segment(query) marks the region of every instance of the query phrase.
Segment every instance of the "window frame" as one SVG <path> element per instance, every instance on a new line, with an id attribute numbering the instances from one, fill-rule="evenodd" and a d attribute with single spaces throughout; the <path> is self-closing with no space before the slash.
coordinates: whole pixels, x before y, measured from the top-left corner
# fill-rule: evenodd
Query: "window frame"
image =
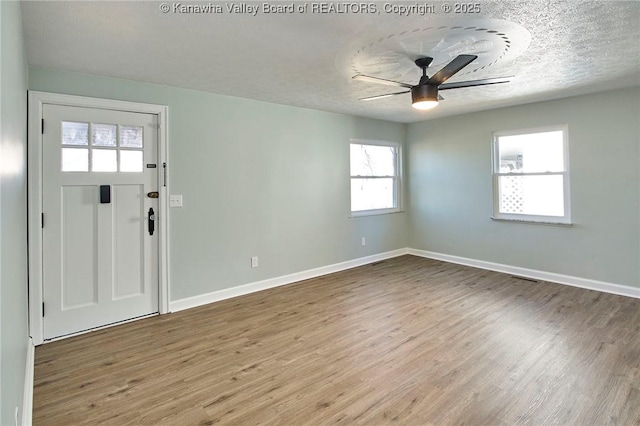
<path id="1" fill-rule="evenodd" d="M 493 193 L 493 220 L 564 226 L 572 226 L 571 218 L 570 199 L 570 190 L 568 124 L 551 126 L 495 132 L 492 133 L 492 167 Z M 500 192 L 499 181 L 501 176 L 563 176 L 563 198 L 564 216 L 553 216 L 528 214 L 504 213 L 500 212 Z M 561 131 L 563 139 L 563 171 L 559 172 L 507 173 L 500 172 L 499 146 L 499 138 L 507 136 L 511 136 L 526 135 L 540 133 L 554 132 Z"/>
<path id="2" fill-rule="evenodd" d="M 403 212 L 403 157 L 402 144 L 397 142 L 379 140 L 365 139 L 350 139 L 348 146 L 349 160 L 348 164 L 349 170 L 349 209 L 350 213 L 349 217 L 357 217 L 379 215 L 398 213 Z M 383 146 L 389 147 L 395 149 L 395 176 L 369 176 L 351 175 L 351 145 L 360 145 Z M 390 178 L 394 179 L 394 201 L 395 207 L 389 208 L 374 209 L 354 211 L 352 209 L 352 201 L 351 182 L 355 179 L 368 179 L 384 178 Z"/>

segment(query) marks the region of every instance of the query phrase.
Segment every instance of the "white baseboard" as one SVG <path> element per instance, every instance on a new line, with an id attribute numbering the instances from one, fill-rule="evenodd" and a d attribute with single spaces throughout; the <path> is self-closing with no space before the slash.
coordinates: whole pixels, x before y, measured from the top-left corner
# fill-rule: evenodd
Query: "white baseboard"
<path id="1" fill-rule="evenodd" d="M 29 336 L 27 346 L 25 373 L 22 412 L 22 417 L 21 426 L 32 426 L 33 395 L 34 377 L 35 351 L 35 346 L 34 346 L 31 338 Z"/>
<path id="2" fill-rule="evenodd" d="M 175 312 L 200 306 L 219 301 L 289 284 L 353 268 L 407 254 L 504 273 L 577 287 L 636 298 L 640 298 L 640 288 L 571 276 L 496 263 L 410 248 L 405 248 L 356 259 L 309 270 L 234 287 L 170 302 L 170 311 Z"/>
<path id="3" fill-rule="evenodd" d="M 467 258 L 416 249 L 407 249 L 408 254 L 453 263 L 519 276 L 577 287 L 636 298 L 640 298 L 640 288 L 617 284 L 594 280 L 536 270 Z"/>
<path id="4" fill-rule="evenodd" d="M 379 261 L 404 255 L 408 253 L 408 249 L 405 248 L 351 260 L 335 264 L 300 272 L 234 287 L 170 302 L 170 311 L 175 312 L 239 296 L 248 294 L 313 278 L 361 266 Z"/>

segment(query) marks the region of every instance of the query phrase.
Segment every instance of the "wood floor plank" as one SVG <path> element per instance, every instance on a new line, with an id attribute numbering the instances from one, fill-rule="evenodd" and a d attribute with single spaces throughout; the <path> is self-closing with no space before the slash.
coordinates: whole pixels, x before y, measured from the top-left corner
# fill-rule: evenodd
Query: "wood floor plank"
<path id="1" fill-rule="evenodd" d="M 525 281 L 508 275 L 411 256 L 401 257 L 160 317 L 150 318 L 36 347 L 33 420 L 36 425 L 142 424 L 181 425 L 232 424 L 314 425 L 335 424 L 620 424 L 640 424 L 640 300 L 549 283 Z"/>

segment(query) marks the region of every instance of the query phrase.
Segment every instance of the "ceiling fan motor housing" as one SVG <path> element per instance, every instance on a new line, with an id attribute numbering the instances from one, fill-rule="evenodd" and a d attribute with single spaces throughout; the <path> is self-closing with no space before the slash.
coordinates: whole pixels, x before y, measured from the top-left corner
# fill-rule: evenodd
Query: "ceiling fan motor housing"
<path id="1" fill-rule="evenodd" d="M 411 91 L 412 99 L 412 103 L 429 100 L 436 101 L 438 100 L 438 87 L 435 85 L 419 85 L 412 87 Z"/>

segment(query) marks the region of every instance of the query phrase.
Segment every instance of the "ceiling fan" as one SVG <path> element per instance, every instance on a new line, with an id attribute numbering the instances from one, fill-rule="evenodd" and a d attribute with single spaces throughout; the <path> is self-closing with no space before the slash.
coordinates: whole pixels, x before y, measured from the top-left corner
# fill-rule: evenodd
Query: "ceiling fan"
<path id="1" fill-rule="evenodd" d="M 423 57 L 415 60 L 415 64 L 422 69 L 423 74 L 418 84 L 414 85 L 359 74 L 354 76 L 353 79 L 363 81 L 401 87 L 405 88 L 410 90 L 363 98 L 359 100 L 373 100 L 407 93 L 411 92 L 412 100 L 412 106 L 417 109 L 424 110 L 431 109 L 438 105 L 438 101 L 444 99 L 438 95 L 438 90 L 443 90 L 468 87 L 487 85 L 509 82 L 511 77 L 504 77 L 466 81 L 443 84 L 447 80 L 479 57 L 475 55 L 459 55 L 431 77 L 427 77 L 427 69 L 433 60 L 431 57 Z"/>

